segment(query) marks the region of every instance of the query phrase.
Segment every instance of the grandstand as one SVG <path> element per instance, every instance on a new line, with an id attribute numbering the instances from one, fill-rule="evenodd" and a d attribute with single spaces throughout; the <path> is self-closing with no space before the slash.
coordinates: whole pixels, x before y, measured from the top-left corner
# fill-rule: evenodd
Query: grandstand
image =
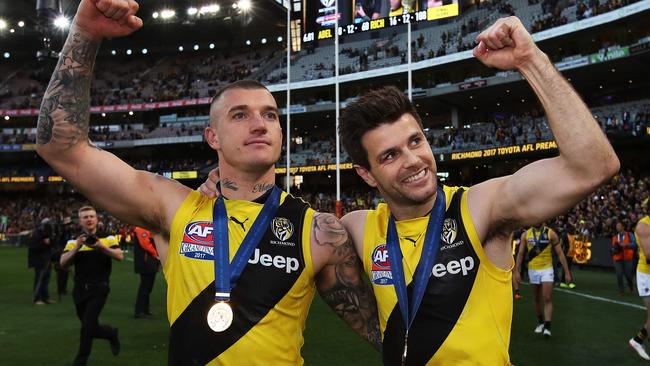
<path id="1" fill-rule="evenodd" d="M 412 24 L 410 38 L 404 25 L 340 37 L 337 78 L 334 40 L 301 43 L 301 34 L 292 34 L 290 64 L 291 104 L 287 107 L 286 6 L 292 5 L 293 30 L 301 33 L 301 0 L 253 0 L 256 11 L 245 16 L 234 12 L 198 20 L 185 15 L 185 5 L 202 1 L 168 1 L 177 8 L 178 18 L 164 21 L 150 15 L 161 7 L 154 1 L 140 1 L 146 27 L 131 37 L 105 41 L 100 50 L 91 87 L 90 139 L 99 147 L 113 153 L 136 168 L 154 172 L 196 189 L 218 163 L 215 152 L 204 142 L 203 131 L 209 120 L 209 102 L 219 87 L 236 80 L 255 79 L 268 85 L 281 109 L 285 136 L 289 134 L 289 167 L 286 145 L 276 166 L 277 184 L 304 198 L 318 211 L 335 212 L 340 199 L 340 213 L 375 207 L 383 199 L 357 176 L 347 153 L 341 149 L 337 165 L 335 84 L 340 87 L 340 108 L 344 108 L 361 93 L 386 84 L 412 93 L 437 163 L 440 182 L 452 185 L 471 185 L 493 177 L 510 174 L 531 161 L 557 155 L 558 149 L 539 103 L 519 73 L 485 68 L 470 55 L 477 35 L 501 16 L 517 15 L 541 47 L 584 99 L 622 161 L 622 170 L 616 178 L 549 224 L 562 233 L 584 233 L 594 244 L 593 261 L 582 266 L 576 277 L 584 280 L 584 294 L 617 302 L 608 245 L 618 220 L 631 230 L 645 209 L 642 202 L 650 196 L 650 31 L 650 0 L 508 0 L 462 1 L 460 16 Z M 8 224 L 0 229 L 0 246 L 10 254 L 0 260 L 0 268 L 23 270 L 2 260 L 21 260 L 27 238 L 42 219 L 49 218 L 59 223 L 87 201 L 35 153 L 38 110 L 54 64 L 52 58 L 35 57 L 43 44 L 35 19 L 34 2 L 0 1 L 0 18 L 9 24 L 0 32 L 0 94 L 0 216 L 6 216 Z M 561 306 L 626 312 L 624 325 L 607 324 L 607 329 L 585 328 L 585 332 L 561 331 L 556 344 L 539 345 L 527 337 L 530 306 L 516 306 L 511 345 L 512 363 L 526 365 L 542 364 L 528 349 L 539 351 L 545 362 L 556 349 L 572 352 L 558 343 L 573 345 L 577 338 L 595 333 L 632 334 L 643 317 L 638 298 L 622 298 L 625 305 L 562 294 Z M 342 327 L 331 334 L 307 334 L 307 364 L 357 365 L 363 362 L 320 354 L 318 349 L 336 343 L 337 332 L 349 332 Z M 599 364 L 602 349 L 613 345 L 595 343 L 579 356 L 560 358 L 556 365 Z M 164 318 L 149 330 L 162 350 L 167 339 Z M 380 359 L 349 333 L 343 339 L 359 348 L 373 365 Z M 116 233 L 126 225 L 102 212 L 102 226 Z M 2 297 L 0 311 L 6 314 L 24 314 L 15 296 L 7 306 Z M 22 364 L 18 349 L 0 344 L 0 354 L 10 354 L 10 364 Z M 316 304 L 312 322 L 332 322 L 321 303 Z M 615 364 L 636 365 L 633 355 L 621 351 Z M 591 318 L 584 314 L 560 320 L 568 324 L 575 320 L 584 328 Z M 32 364 L 43 364 L 51 357 L 28 356 Z M 152 358 L 164 363 L 166 352 L 147 352 Z M 125 364 L 147 363 L 133 353 Z M 0 292 L 21 291 L 14 285 L 0 285 Z M 51 50 L 59 50 L 62 36 L 53 37 Z M 78 1 L 67 1 L 66 14 L 71 15 Z M 133 288 L 121 283 L 121 299 Z M 118 275 L 125 279 L 130 268 L 121 267 Z M 18 341 L 33 342 L 36 336 L 32 334 Z M 233 1 L 226 0 L 221 7 L 231 9 Z M 158 299 L 159 313 L 164 313 L 163 301 Z M 14 331 L 0 327 L 0 336 Z M 23 18 L 28 25 L 18 28 L 17 22 Z M 588 313 L 601 318 L 603 313 Z M 291 125 L 285 125 L 289 113 Z"/>

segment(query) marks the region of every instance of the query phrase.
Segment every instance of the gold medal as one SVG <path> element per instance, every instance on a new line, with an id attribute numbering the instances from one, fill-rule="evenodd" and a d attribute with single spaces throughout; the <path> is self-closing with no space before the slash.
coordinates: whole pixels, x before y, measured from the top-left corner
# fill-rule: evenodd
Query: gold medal
<path id="1" fill-rule="evenodd" d="M 207 315 L 207 321 L 208 325 L 213 331 L 218 332 L 222 332 L 229 328 L 232 323 L 233 319 L 233 312 L 230 306 L 227 302 L 222 301 L 215 304 L 211 307 Z"/>

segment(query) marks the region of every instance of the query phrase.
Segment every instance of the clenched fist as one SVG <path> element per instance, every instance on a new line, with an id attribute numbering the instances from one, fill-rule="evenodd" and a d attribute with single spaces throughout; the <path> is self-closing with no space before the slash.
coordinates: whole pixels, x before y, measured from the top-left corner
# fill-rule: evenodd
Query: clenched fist
<path id="1" fill-rule="evenodd" d="M 477 36 L 476 41 L 480 43 L 474 48 L 473 53 L 479 60 L 487 66 L 505 70 L 517 69 L 519 70 L 543 55 L 542 51 L 536 46 L 531 36 L 517 17 L 512 16 L 497 20 L 494 24 Z"/>
<path id="2" fill-rule="evenodd" d="M 72 24 L 96 39 L 111 38 L 125 36 L 141 28 L 143 24 L 142 19 L 136 16 L 139 6 L 137 2 L 133 0 L 82 0 L 78 8 L 77 13 Z"/>

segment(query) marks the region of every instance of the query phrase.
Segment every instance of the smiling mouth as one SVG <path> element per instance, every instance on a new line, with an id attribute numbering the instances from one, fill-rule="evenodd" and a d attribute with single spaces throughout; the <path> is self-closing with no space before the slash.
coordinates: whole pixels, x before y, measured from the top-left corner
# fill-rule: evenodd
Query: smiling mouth
<path id="1" fill-rule="evenodd" d="M 424 178 L 427 174 L 428 169 L 426 168 L 419 172 L 404 179 L 403 182 L 406 183 L 412 183 L 420 180 Z"/>

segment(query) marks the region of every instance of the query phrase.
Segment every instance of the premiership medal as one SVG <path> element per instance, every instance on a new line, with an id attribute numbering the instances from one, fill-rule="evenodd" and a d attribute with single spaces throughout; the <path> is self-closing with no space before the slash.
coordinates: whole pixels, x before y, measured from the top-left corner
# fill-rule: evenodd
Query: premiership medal
<path id="1" fill-rule="evenodd" d="M 387 228 L 386 241 L 390 263 L 390 269 L 394 282 L 394 288 L 397 296 L 399 308 L 405 325 L 404 344 L 401 356 L 401 365 L 405 366 L 407 362 L 409 331 L 416 315 L 426 290 L 433 266 L 436 261 L 445 213 L 446 201 L 444 190 L 438 186 L 437 195 L 433 209 L 429 216 L 429 220 L 426 231 L 423 250 L 413 278 L 413 290 L 411 302 L 408 298 L 402 261 L 403 259 L 394 216 L 390 216 Z"/>
<path id="2" fill-rule="evenodd" d="M 213 331 L 218 332 L 222 332 L 229 328 L 232 323 L 233 318 L 233 314 L 232 309 L 228 303 L 224 302 L 216 302 L 210 309 L 207 316 L 207 321 L 208 325 Z"/>
<path id="3" fill-rule="evenodd" d="M 228 217 L 223 196 L 221 194 L 214 203 L 213 212 L 213 251 L 215 279 L 215 302 L 209 310 L 206 318 L 209 328 L 215 332 L 224 332 L 230 327 L 234 319 L 234 314 L 230 304 L 231 291 L 235 286 L 238 279 L 255 249 L 266 231 L 272 219 L 278 210 L 281 192 L 276 185 L 270 193 L 261 211 L 249 230 L 234 256 L 231 263 L 229 263 L 229 250 Z"/>

